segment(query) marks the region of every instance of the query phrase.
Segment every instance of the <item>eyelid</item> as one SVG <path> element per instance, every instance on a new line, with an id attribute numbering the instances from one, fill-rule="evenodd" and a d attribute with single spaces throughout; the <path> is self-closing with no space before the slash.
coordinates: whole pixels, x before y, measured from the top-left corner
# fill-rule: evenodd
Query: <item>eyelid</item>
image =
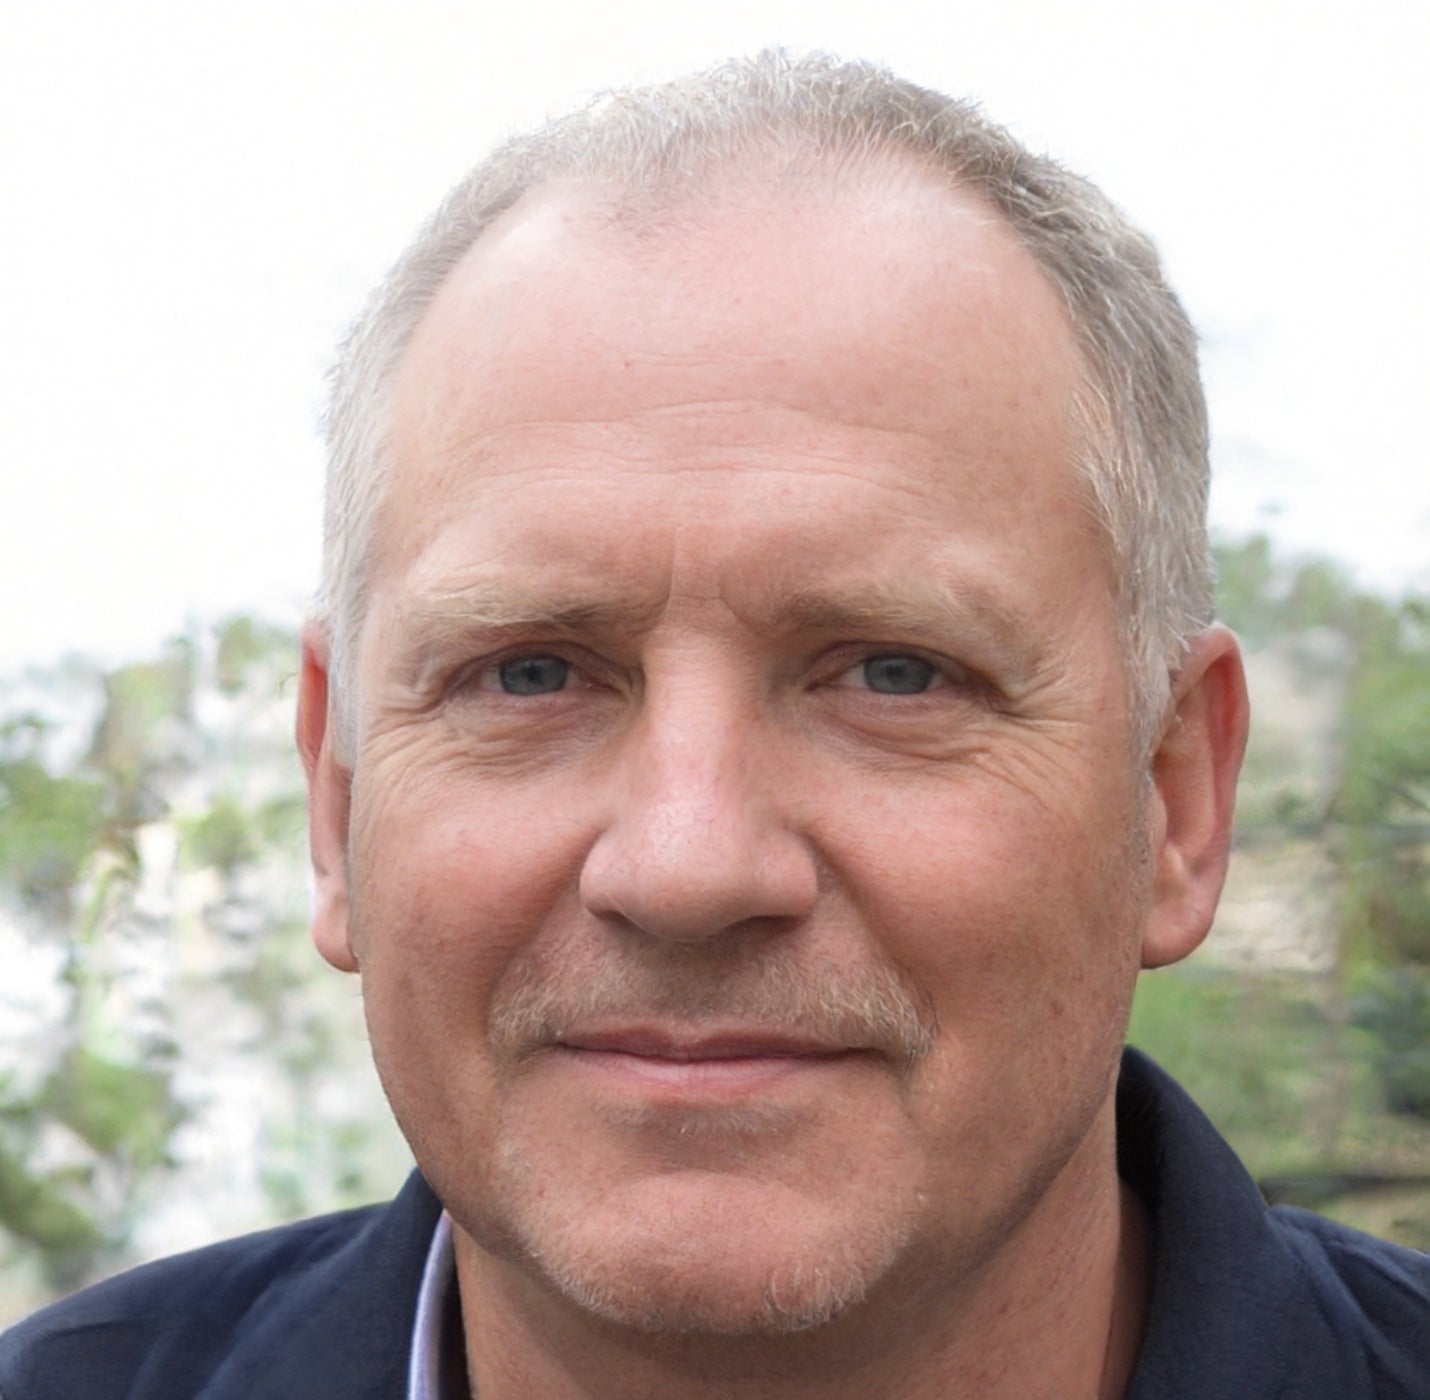
<path id="1" fill-rule="evenodd" d="M 859 670 L 871 661 L 883 658 L 907 658 L 925 663 L 933 669 L 938 683 L 929 689 L 942 689 L 944 685 L 992 689 L 992 683 L 973 666 L 918 646 L 899 644 L 860 643 L 840 647 L 832 658 L 829 669 L 834 680 L 838 681 Z"/>
<path id="2" fill-rule="evenodd" d="M 481 684 L 484 676 L 495 682 L 499 668 L 512 662 L 527 659 L 552 658 L 562 661 L 571 669 L 568 684 L 548 694 L 555 695 L 577 688 L 589 688 L 612 683 L 611 667 L 602 665 L 599 659 L 582 648 L 559 642 L 528 641 L 513 643 L 487 655 L 469 660 L 454 668 L 443 688 L 448 695 L 472 689 L 490 695 L 510 695 L 499 683 Z M 527 696 L 512 696 L 521 699 L 540 698 Z"/>

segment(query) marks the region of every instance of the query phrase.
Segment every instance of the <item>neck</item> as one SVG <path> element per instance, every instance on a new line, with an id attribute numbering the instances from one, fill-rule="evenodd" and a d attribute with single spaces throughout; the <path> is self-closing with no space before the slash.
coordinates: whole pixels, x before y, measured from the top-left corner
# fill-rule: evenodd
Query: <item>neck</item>
<path id="1" fill-rule="evenodd" d="M 860 1305 L 822 1328 L 779 1337 L 661 1336 L 613 1326 L 575 1307 L 518 1263 L 497 1259 L 456 1228 L 456 1253 L 472 1392 L 483 1400 L 516 1400 L 536 1393 L 554 1400 L 617 1400 L 659 1394 L 672 1400 L 707 1400 L 736 1393 L 751 1400 L 841 1400 L 878 1394 L 933 1400 L 1121 1400 L 1132 1373 L 1145 1319 L 1151 1260 L 1151 1230 L 1139 1201 L 1115 1178 L 1109 1140 L 1095 1173 L 1073 1161 L 1000 1252 L 950 1289 L 946 1274 L 918 1260 Z"/>

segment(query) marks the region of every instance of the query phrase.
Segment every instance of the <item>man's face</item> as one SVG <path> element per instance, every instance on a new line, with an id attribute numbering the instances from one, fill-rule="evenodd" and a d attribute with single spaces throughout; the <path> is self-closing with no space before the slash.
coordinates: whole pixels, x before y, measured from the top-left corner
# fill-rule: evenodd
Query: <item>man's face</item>
<path id="1" fill-rule="evenodd" d="M 962 1287 L 1109 1165 L 1109 1098 L 1148 905 L 1148 792 L 1132 762 L 1110 565 L 1076 478 L 1069 406 L 1079 359 L 1058 301 L 1011 233 L 979 203 L 895 171 L 781 192 L 751 179 L 722 204 L 638 233 L 603 223 L 581 189 L 530 196 L 472 251 L 437 298 L 404 360 L 395 399 L 393 477 L 380 521 L 360 657 L 361 740 L 331 826 L 346 843 L 349 918 L 321 935 L 331 958 L 360 964 L 375 1056 L 396 1114 L 477 1264 L 629 1323 L 735 1331 L 816 1321 L 873 1289 Z"/>

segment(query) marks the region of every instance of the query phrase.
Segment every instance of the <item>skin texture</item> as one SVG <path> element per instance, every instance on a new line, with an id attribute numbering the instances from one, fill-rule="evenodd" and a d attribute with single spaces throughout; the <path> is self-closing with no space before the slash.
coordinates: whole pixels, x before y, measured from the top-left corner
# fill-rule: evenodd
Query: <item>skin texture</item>
<path id="1" fill-rule="evenodd" d="M 435 300 L 404 361 L 394 399 L 394 475 L 380 521 L 358 667 L 361 738 L 350 770 L 331 744 L 324 640 L 310 634 L 298 727 L 311 778 L 318 948 L 337 967 L 360 971 L 376 1060 L 397 1117 L 454 1221 L 472 1377 L 484 1399 L 509 1395 L 1086 1395 L 1118 1393 L 1134 1354 L 1146 1256 L 1115 1175 L 1111 1096 L 1136 970 L 1184 957 L 1205 934 L 1221 881 L 1246 708 L 1235 644 L 1217 629 L 1194 641 L 1149 775 L 1133 766 L 1110 564 L 1075 475 L 1069 400 L 1081 363 L 1057 298 L 1008 230 L 974 198 L 883 168 L 771 183 L 756 173 L 644 230 L 613 223 L 591 189 L 553 188 L 527 197 L 470 253 Z"/>

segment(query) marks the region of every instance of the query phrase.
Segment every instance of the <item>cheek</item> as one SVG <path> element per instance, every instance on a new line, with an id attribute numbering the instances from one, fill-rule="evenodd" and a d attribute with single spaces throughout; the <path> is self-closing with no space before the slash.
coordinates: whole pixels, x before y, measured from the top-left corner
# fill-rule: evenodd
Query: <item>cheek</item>
<path id="1" fill-rule="evenodd" d="M 494 991 L 539 930 L 567 917 L 566 902 L 574 899 L 575 846 L 551 821 L 512 819 L 425 783 L 423 792 L 386 788 L 381 805 L 365 809 L 356 801 L 350 855 L 353 925 L 372 1055 L 391 1108 L 418 1159 L 426 1166 L 484 1160 L 504 1094 L 503 1071 L 490 1049 L 486 1028 Z"/>
<path id="2" fill-rule="evenodd" d="M 1090 1019 L 1101 1019 L 1109 1003 L 1124 999 L 1135 972 L 1145 873 L 1127 804 L 1103 787 L 1101 808 L 1088 798 L 1059 806 L 1023 792 L 969 784 L 967 789 L 911 808 L 912 818 L 867 802 L 855 830 L 845 831 L 839 843 L 850 856 L 843 868 L 850 892 L 885 951 L 938 1008 L 945 1035 L 974 1037 L 1000 1026 L 1050 1024 L 1086 1005 Z M 1089 781 L 1083 793 L 1097 794 L 1097 785 Z"/>
<path id="3" fill-rule="evenodd" d="M 584 841 L 574 825 L 540 800 L 486 803 L 466 785 L 449 784 L 430 778 L 371 785 L 382 796 L 369 802 L 363 786 L 356 787 L 349 859 L 355 941 L 376 1051 L 389 1043 L 427 1040 L 436 1055 L 482 1036 L 492 991 L 512 961 L 542 928 L 568 915 L 574 904 Z"/>
<path id="4" fill-rule="evenodd" d="M 883 858 L 854 899 L 861 904 L 872 936 L 936 1012 L 938 1031 L 935 1049 L 910 1086 L 909 1113 L 925 1139 L 941 1145 L 931 1158 L 934 1175 L 948 1178 L 950 1191 L 967 1192 L 970 1168 L 1013 1181 L 1058 1165 L 1083 1137 L 1116 1072 L 1138 965 L 1139 879 L 1129 832 L 1088 811 L 1081 822 L 1050 818 L 1046 806 L 982 802 L 949 805 L 915 827 L 884 827 Z"/>

